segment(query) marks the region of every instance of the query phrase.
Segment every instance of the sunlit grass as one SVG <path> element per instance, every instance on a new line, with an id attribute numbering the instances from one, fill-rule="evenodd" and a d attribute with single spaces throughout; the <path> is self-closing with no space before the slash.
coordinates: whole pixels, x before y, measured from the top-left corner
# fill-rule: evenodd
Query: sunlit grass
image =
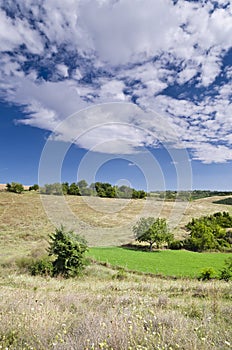
<path id="1" fill-rule="evenodd" d="M 184 251 L 178 251 L 164 250 L 151 252 L 147 252 L 127 249 L 116 247 L 109 247 L 105 248 L 90 248 L 89 255 L 95 260 L 108 263 L 114 266 L 120 266 L 130 270 L 145 272 L 147 273 L 160 274 L 167 276 L 186 277 L 198 277 L 200 270 L 206 267 L 212 267 L 218 273 L 223 266 L 225 259 L 232 255 L 231 254 L 217 253 L 199 253 Z"/>

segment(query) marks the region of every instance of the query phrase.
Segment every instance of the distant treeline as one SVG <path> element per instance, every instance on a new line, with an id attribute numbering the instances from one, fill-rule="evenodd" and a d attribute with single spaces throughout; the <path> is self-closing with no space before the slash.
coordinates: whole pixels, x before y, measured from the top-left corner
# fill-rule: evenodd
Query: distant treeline
<path id="1" fill-rule="evenodd" d="M 217 201 L 212 202 L 215 204 L 219 204 L 232 205 L 232 197 L 228 197 L 228 198 L 221 199 Z"/>
<path id="2" fill-rule="evenodd" d="M 217 196 L 223 196 L 232 195 L 232 192 L 226 191 L 217 191 L 203 190 L 183 191 L 173 191 L 169 190 L 167 191 L 162 191 L 152 192 L 151 191 L 150 196 L 154 197 L 171 201 L 177 200 L 184 201 L 189 201 L 208 197 Z M 220 203 L 223 204 L 231 204 L 229 203 Z"/>
<path id="3" fill-rule="evenodd" d="M 113 186 L 109 183 L 96 182 L 89 185 L 85 180 L 81 180 L 80 182 L 74 183 L 69 184 L 68 182 L 61 183 L 46 184 L 42 187 L 40 187 L 40 193 L 45 194 L 52 195 L 50 194 L 57 195 L 62 195 L 62 194 L 66 195 L 87 196 L 97 196 L 103 198 L 125 198 L 142 199 L 146 197 L 147 193 L 142 190 L 136 190 L 125 185 L 121 186 Z"/>

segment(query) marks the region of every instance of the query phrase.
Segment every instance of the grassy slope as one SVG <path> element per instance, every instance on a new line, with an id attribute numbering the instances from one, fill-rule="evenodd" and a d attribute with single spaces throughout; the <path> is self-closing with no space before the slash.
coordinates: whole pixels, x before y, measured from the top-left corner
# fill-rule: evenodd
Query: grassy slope
<path id="1" fill-rule="evenodd" d="M 121 266 L 130 270 L 134 270 L 148 273 L 161 274 L 168 276 L 187 277 L 198 277 L 200 270 L 206 267 L 213 267 L 215 271 L 219 272 L 219 270 L 223 267 L 225 259 L 232 255 L 231 254 L 211 253 L 199 253 L 184 251 L 169 251 L 171 250 L 152 252 L 137 251 L 121 248 L 114 247 L 110 248 L 91 248 L 89 254 L 93 259 L 103 262 L 107 262 L 114 266 Z"/>
<path id="2" fill-rule="evenodd" d="M 73 229 L 86 237 L 90 246 L 116 246 L 133 240 L 132 227 L 139 217 L 144 216 L 158 216 L 167 218 L 172 229 L 176 225 L 174 232 L 177 238 L 183 235 L 183 227 L 191 218 L 219 211 L 228 210 L 232 215 L 232 206 L 218 205 L 212 203 L 217 197 L 208 198 L 195 201 L 190 203 L 176 202 L 178 203 L 157 201 L 153 199 L 147 200 L 135 200 L 105 199 L 90 197 L 86 197 L 66 196 L 64 199 L 57 196 L 41 196 L 37 193 L 26 192 L 20 195 L 4 192 L 0 192 L 0 262 L 5 262 L 19 256 L 25 255 L 33 250 L 35 255 L 37 250 L 41 250 L 46 248 L 48 235 L 53 232 L 55 228 L 61 224 L 68 228 Z"/>
<path id="3" fill-rule="evenodd" d="M 0 269 L 0 348 L 12 350 L 28 349 L 45 350 L 85 349 L 90 350 L 111 349 L 115 350 L 148 349 L 170 349 L 201 350 L 210 349 L 214 350 L 231 348 L 232 341 L 231 302 L 231 283 L 219 281 L 202 282 L 195 280 L 167 280 L 136 275 L 128 273 L 119 281 L 117 271 L 105 267 L 92 265 L 88 267 L 84 276 L 77 279 L 68 280 L 34 277 L 17 272 L 12 265 L 5 264 L 32 251 L 34 256 L 46 247 L 46 241 L 48 234 L 54 231 L 54 226 L 49 220 L 43 209 L 39 195 L 32 193 L 18 195 L 0 192 L 0 263 L 6 266 Z M 70 197 L 66 199 L 76 216 L 75 220 L 65 213 L 58 197 L 46 196 L 47 207 L 55 225 L 62 223 L 85 234 L 92 245 L 110 245 L 128 241 L 131 237 L 130 227 L 136 216 L 142 215 L 141 208 L 145 202 L 134 201 L 130 203 L 92 198 L 88 204 L 80 197 Z M 213 205 L 208 199 L 192 203 L 183 216 L 179 227 L 192 216 L 197 216 L 221 210 L 227 210 L 226 206 Z M 148 215 L 159 215 L 160 202 L 147 201 L 146 211 Z M 173 203 L 166 203 L 161 210 L 162 216 L 168 216 L 172 211 Z M 176 216 L 183 208 L 183 203 L 177 205 Z M 127 257 L 134 252 L 125 251 Z"/>
<path id="4" fill-rule="evenodd" d="M 202 282 L 195 280 L 169 280 L 126 274 L 122 280 L 117 279 L 116 271 L 98 266 L 91 265 L 87 270 L 85 275 L 78 279 L 67 280 L 35 277 L 3 273 L 0 276 L 0 345 L 1 349 L 18 350 L 24 349 L 49 350 L 65 350 L 69 349 L 84 350 L 98 350 L 102 349 L 123 350 L 141 349 L 152 350 L 168 349 L 201 350 L 212 349 L 210 350 L 230 349 L 232 342 L 232 323 L 231 319 L 232 307 L 231 283 L 218 281 Z"/>

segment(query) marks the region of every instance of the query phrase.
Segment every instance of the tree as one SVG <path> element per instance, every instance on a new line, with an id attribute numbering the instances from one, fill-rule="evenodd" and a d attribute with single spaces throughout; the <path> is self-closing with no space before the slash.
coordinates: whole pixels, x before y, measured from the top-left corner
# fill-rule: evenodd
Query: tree
<path id="1" fill-rule="evenodd" d="M 7 186 L 7 191 L 17 193 L 19 194 L 23 192 L 24 190 L 24 188 L 22 184 L 20 183 L 12 182 L 11 184 L 7 183 L 6 188 Z"/>
<path id="2" fill-rule="evenodd" d="M 34 184 L 34 185 L 29 187 L 29 191 L 38 191 L 39 189 L 39 185 L 38 184 Z"/>
<path id="3" fill-rule="evenodd" d="M 95 184 L 95 188 L 98 196 L 101 197 L 115 198 L 116 196 L 116 189 L 111 184 L 107 183 L 96 182 Z"/>
<path id="4" fill-rule="evenodd" d="M 152 217 L 142 217 L 136 224 L 133 228 L 133 231 L 135 235 L 136 240 L 140 242 L 147 242 L 149 243 L 150 251 L 152 251 L 153 245 L 156 243 L 157 248 L 159 248 L 161 244 L 166 243 L 164 242 L 168 243 L 173 240 L 173 235 L 169 232 L 167 224 L 166 219 L 162 218 L 158 218 L 156 219 Z"/>
<path id="5" fill-rule="evenodd" d="M 69 183 L 68 182 L 64 182 L 63 184 L 62 182 L 62 191 L 64 195 L 67 195 L 69 190 Z"/>
<path id="6" fill-rule="evenodd" d="M 230 228 L 232 224 L 232 218 L 229 213 L 223 212 L 224 213 L 217 212 L 212 215 L 204 216 L 195 219 L 193 218 L 186 226 L 186 228 L 189 232 L 189 237 L 185 239 L 184 244 L 185 248 L 191 250 L 198 251 L 202 251 L 210 249 L 214 249 L 218 250 L 230 248 L 231 246 L 230 233 L 226 231 L 226 228 Z"/>
<path id="7" fill-rule="evenodd" d="M 69 195 L 80 195 L 80 191 L 78 185 L 76 183 L 72 183 L 69 187 L 68 192 Z"/>
<path id="8" fill-rule="evenodd" d="M 86 180 L 80 180 L 77 184 L 80 190 L 85 189 L 88 187 L 88 182 L 87 184 Z"/>
<path id="9" fill-rule="evenodd" d="M 55 234 L 50 236 L 51 242 L 48 250 L 50 255 L 54 257 L 53 264 L 53 276 L 61 275 L 67 278 L 76 276 L 80 274 L 86 264 L 85 253 L 87 250 L 87 243 L 85 239 L 79 235 L 76 234 L 72 231 L 65 232 L 64 226 L 59 227 L 61 228 L 56 229 Z"/>
<path id="10" fill-rule="evenodd" d="M 45 184 L 44 187 L 40 188 L 40 192 L 43 194 L 52 195 L 62 195 L 62 185 L 59 183 L 55 183 L 51 184 Z"/>

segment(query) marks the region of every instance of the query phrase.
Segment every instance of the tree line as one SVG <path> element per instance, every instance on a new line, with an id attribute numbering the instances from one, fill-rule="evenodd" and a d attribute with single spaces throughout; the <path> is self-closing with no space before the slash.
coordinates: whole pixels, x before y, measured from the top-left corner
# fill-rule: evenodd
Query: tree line
<path id="1" fill-rule="evenodd" d="M 96 182 L 89 185 L 85 180 L 81 180 L 76 183 L 74 182 L 70 184 L 67 182 L 62 183 L 46 184 L 40 188 L 40 193 L 44 194 L 65 195 L 90 196 L 97 196 L 103 198 L 125 198 L 142 199 L 146 197 L 147 193 L 142 190 L 136 190 L 125 185 L 121 186 L 114 186 L 109 183 Z"/>
<path id="2" fill-rule="evenodd" d="M 42 194 L 53 195 L 65 195 L 88 196 L 97 196 L 103 198 L 110 198 L 141 199 L 146 198 L 147 194 L 144 190 L 137 190 L 124 185 L 120 186 L 114 186 L 109 183 L 96 182 L 89 185 L 85 180 L 81 180 L 76 183 L 74 182 L 70 184 L 67 182 L 60 183 L 46 184 L 40 188 L 37 184 L 29 187 L 29 191 L 38 191 Z M 13 182 L 11 184 L 7 183 L 7 191 L 17 193 L 23 193 L 24 189 L 23 185 L 19 183 Z"/>

